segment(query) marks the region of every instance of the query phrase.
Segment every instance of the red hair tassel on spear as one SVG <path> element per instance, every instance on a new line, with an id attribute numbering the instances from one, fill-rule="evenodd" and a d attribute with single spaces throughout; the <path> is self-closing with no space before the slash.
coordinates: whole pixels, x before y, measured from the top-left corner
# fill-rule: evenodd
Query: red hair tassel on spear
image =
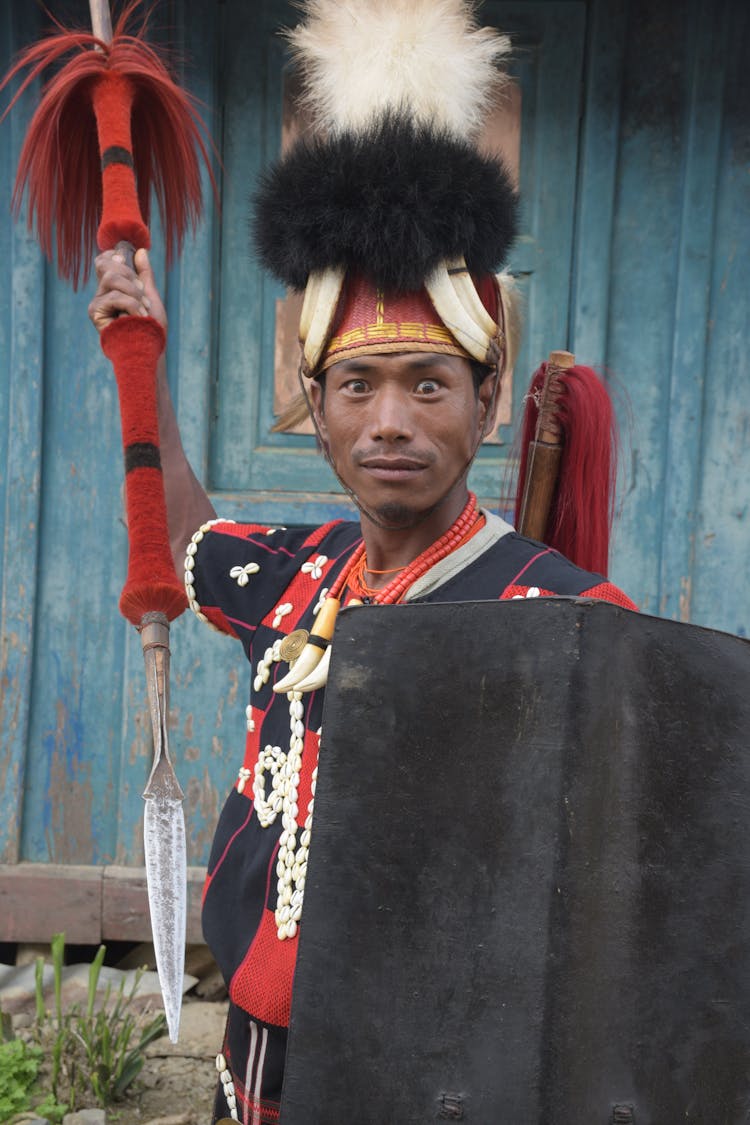
<path id="1" fill-rule="evenodd" d="M 0 85 L 0 90 L 19 74 L 24 76 L 6 114 L 35 79 L 54 64 L 64 63 L 46 85 L 22 148 L 13 199 L 16 214 L 27 192 L 29 224 L 35 226 L 42 250 L 51 257 L 55 247 L 59 272 L 75 285 L 88 274 L 95 243 L 101 251 L 118 248 L 132 255 L 135 247 L 150 247 L 148 223 L 152 191 L 159 206 L 169 262 L 180 248 L 187 226 L 195 226 L 201 210 L 200 159 L 210 165 L 201 134 L 202 123 L 188 96 L 175 84 L 158 52 L 144 40 L 145 19 L 137 35 L 126 30 L 141 0 L 126 4 L 113 31 L 107 0 L 90 0 L 93 32 L 58 29 L 23 52 Z M 186 851 L 182 794 L 169 757 L 167 735 L 169 651 L 169 624 L 188 604 L 170 552 L 160 459 L 156 393 L 156 366 L 165 345 L 164 329 L 154 318 L 123 316 L 101 332 L 102 348 L 113 364 L 118 386 L 125 461 L 129 556 L 127 576 L 119 609 L 140 631 L 144 652 L 154 739 L 154 763 L 145 792 L 144 837 L 152 930 L 170 1037 L 177 1040 L 182 992 L 186 911 Z"/>

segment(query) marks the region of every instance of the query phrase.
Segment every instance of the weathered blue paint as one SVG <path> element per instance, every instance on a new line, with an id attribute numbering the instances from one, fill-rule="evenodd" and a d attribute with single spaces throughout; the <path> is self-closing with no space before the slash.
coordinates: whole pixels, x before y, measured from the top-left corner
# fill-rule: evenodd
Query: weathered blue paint
<path id="1" fill-rule="evenodd" d="M 603 365 L 607 354 L 609 296 L 612 277 L 612 233 L 618 186 L 618 154 L 624 56 L 627 39 L 627 14 L 629 0 L 593 4 L 589 13 L 589 42 L 584 80 L 585 108 L 581 125 L 578 186 L 576 205 L 576 234 L 571 275 L 571 291 L 569 347 L 583 363 Z"/>
<path id="2" fill-rule="evenodd" d="M 750 399 L 746 342 L 750 334 L 750 229 L 748 12 L 746 4 L 625 0 L 491 2 L 485 16 L 516 33 L 515 73 L 522 89 L 524 234 L 512 258 L 527 298 L 527 333 L 515 380 L 516 413 L 530 371 L 552 348 L 568 346 L 585 362 L 604 366 L 630 400 L 632 433 L 624 448 L 627 473 L 616 537 L 614 576 L 647 610 L 740 632 L 750 629 Z M 0 252 L 9 282 L 0 292 L 0 518 L 2 522 L 0 679 L 0 862 L 139 863 L 142 859 L 140 796 L 150 763 L 150 733 L 138 638 L 116 611 L 128 550 L 120 513 L 121 451 L 114 383 L 86 319 L 87 291 L 75 295 L 43 266 L 33 240 L 7 217 L 12 177 L 31 107 L 29 98 L 0 129 Z M 206 4 L 186 0 L 157 20 L 183 51 L 183 80 L 197 94 L 221 151 L 222 213 L 211 207 L 176 267 L 166 274 L 157 227 L 152 257 L 166 296 L 171 328 L 167 367 L 187 451 L 223 515 L 278 523 L 318 522 L 351 513 L 309 437 L 270 434 L 272 335 L 278 285 L 261 275 L 248 244 L 249 201 L 255 176 L 278 149 L 284 51 L 275 26 L 295 19 L 292 5 L 276 2 Z M 205 862 L 218 808 L 242 758 L 247 675 L 237 647 L 186 615 L 173 624 L 172 743 L 186 797 L 190 862 Z M 0 67 L 16 48 L 35 39 L 45 19 L 36 7 L 0 0 Z M 512 434 L 503 429 L 504 447 L 484 450 L 471 480 L 482 496 L 497 500 Z"/>
<path id="3" fill-rule="evenodd" d="M 524 302 L 525 330 L 513 384 L 513 419 L 520 418 L 530 375 L 543 359 L 566 338 L 569 307 L 569 264 L 562 270 L 559 263 L 571 261 L 575 222 L 575 202 L 581 82 L 583 71 L 586 8 L 583 3 L 487 3 L 486 18 L 512 36 L 514 50 L 511 72 L 521 91 L 522 140 L 520 177 L 521 193 L 521 234 L 508 264 L 517 277 Z M 515 424 L 498 428 L 504 448 L 487 446 L 481 450 L 470 481 L 476 492 L 495 508 L 508 482 L 508 455 L 516 428 Z"/>
<path id="4" fill-rule="evenodd" d="M 714 236 L 714 208 L 705 206 L 718 175 L 727 27 L 727 11 L 710 13 L 704 5 L 694 4 L 689 23 L 691 34 L 686 48 L 690 59 L 686 111 L 686 139 L 683 156 L 683 178 L 681 226 L 675 284 L 673 343 L 663 471 L 664 482 L 661 517 L 661 555 L 659 581 L 659 614 L 685 620 L 690 619 L 692 558 L 694 545 L 698 482 L 701 472 L 703 400 L 710 303 L 710 280 L 709 267 Z"/>
<path id="5" fill-rule="evenodd" d="M 6 279 L 0 300 L 0 512 L 2 550 L 0 554 L 0 850 L 0 859 L 13 862 L 19 858 L 23 791 L 28 765 L 29 724 L 32 702 L 30 686 L 34 641 L 42 449 L 43 347 L 38 310 L 45 294 L 44 273 L 36 245 L 22 226 L 13 226 L 6 217 L 0 224 L 0 254 Z M 12 173 L 32 109 L 28 102 L 0 132 L 0 198 L 7 217 Z M 26 41 L 37 33 L 38 13 L 27 6 L 7 5 L 0 11 L 1 43 Z"/>

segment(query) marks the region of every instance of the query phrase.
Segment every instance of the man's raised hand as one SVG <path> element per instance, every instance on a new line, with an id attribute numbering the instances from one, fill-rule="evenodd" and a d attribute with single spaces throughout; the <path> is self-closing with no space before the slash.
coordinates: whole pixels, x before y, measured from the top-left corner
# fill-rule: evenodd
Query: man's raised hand
<path id="1" fill-rule="evenodd" d="M 135 255 L 135 272 L 127 265 L 122 254 L 116 251 L 105 251 L 96 258 L 95 265 L 98 287 L 88 309 L 89 317 L 99 333 L 119 315 L 152 316 L 167 330 L 166 312 L 154 280 L 153 273 L 146 249 L 139 249 Z"/>

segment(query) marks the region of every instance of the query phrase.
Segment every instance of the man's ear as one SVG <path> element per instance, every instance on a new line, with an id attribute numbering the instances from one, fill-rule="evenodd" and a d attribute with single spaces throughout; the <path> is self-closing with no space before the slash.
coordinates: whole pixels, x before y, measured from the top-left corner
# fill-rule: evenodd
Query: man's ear
<path id="1" fill-rule="evenodd" d="M 495 428 L 499 400 L 500 382 L 500 377 L 497 369 L 492 369 L 479 385 L 478 395 L 480 407 L 479 422 L 482 440 Z"/>
<path id="2" fill-rule="evenodd" d="M 313 378 L 309 380 L 308 389 L 313 411 L 315 423 L 318 431 L 322 439 L 327 442 L 328 436 L 324 413 L 324 391 L 317 379 Z"/>

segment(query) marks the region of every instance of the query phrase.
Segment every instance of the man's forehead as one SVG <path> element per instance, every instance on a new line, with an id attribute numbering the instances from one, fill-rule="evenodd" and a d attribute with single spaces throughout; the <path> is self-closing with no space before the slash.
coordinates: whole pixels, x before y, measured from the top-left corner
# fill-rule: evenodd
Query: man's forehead
<path id="1" fill-rule="evenodd" d="M 399 352 L 366 354 L 338 361 L 329 368 L 331 373 L 352 374 L 396 369 L 406 371 L 421 371 L 442 368 L 454 371 L 469 367 L 469 361 L 455 355 L 427 352 Z"/>

